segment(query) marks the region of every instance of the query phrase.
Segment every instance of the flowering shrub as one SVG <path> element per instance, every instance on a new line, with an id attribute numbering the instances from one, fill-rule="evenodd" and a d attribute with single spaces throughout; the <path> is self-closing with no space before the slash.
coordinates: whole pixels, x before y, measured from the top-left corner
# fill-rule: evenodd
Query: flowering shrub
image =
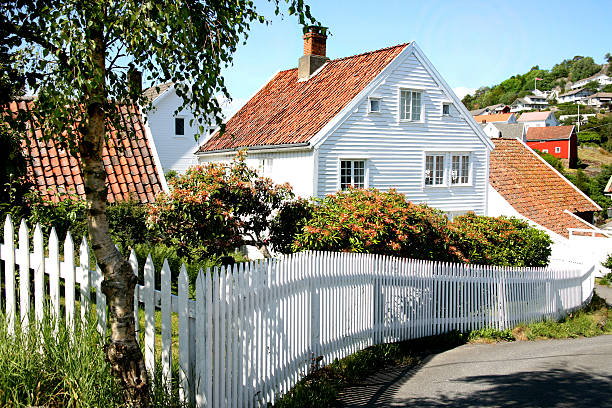
<path id="1" fill-rule="evenodd" d="M 471 263 L 480 264 L 506 266 L 531 266 L 535 267 L 546 266 L 551 252 L 551 240 L 546 233 L 532 227 L 526 222 L 515 218 L 478 216 L 473 213 L 469 213 L 465 215 L 456 217 L 449 225 L 453 242 L 470 261 Z"/>
<path id="2" fill-rule="evenodd" d="M 211 163 L 205 166 L 192 167 L 184 175 L 178 176 L 171 181 L 171 194 L 159 194 L 155 203 L 149 206 L 148 224 L 157 229 L 161 242 L 178 248 L 180 256 L 189 256 L 193 258 L 221 255 L 243 244 L 255 245 L 265 256 L 269 256 L 267 249 L 268 240 L 267 231 L 272 214 L 286 200 L 294 198 L 289 184 L 276 185 L 270 179 L 261 177 L 245 163 L 246 154 L 243 150 L 230 164 L 222 163 Z"/>
<path id="3" fill-rule="evenodd" d="M 319 250 L 374 253 L 387 255 L 444 261 L 466 261 L 460 251 L 451 244 L 446 218 L 442 212 L 425 205 L 416 205 L 407 201 L 404 195 L 392 190 L 388 192 L 382 192 L 372 189 L 349 189 L 316 201 L 312 218 L 306 222 L 301 233 L 297 234 L 292 250 Z"/>

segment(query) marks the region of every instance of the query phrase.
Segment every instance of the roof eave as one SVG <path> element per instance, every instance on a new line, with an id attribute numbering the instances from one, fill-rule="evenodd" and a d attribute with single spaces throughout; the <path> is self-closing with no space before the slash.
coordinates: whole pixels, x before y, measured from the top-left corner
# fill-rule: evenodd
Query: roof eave
<path id="1" fill-rule="evenodd" d="M 312 148 L 310 142 L 301 142 L 303 143 L 282 144 L 266 145 L 246 146 L 242 146 L 230 148 L 212 150 L 198 151 L 194 154 L 197 156 L 211 155 L 222 154 L 232 152 L 236 152 L 240 150 L 246 149 L 248 151 L 260 151 L 283 150 L 283 151 L 290 150 L 308 150 Z"/>

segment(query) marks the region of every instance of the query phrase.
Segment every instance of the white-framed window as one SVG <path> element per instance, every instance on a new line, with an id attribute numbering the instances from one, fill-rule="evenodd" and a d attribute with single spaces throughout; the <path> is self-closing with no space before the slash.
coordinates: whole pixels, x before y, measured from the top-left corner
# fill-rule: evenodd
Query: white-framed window
<path id="1" fill-rule="evenodd" d="M 561 147 L 555 147 L 555 153 L 561 153 Z"/>
<path id="2" fill-rule="evenodd" d="M 449 103 L 443 103 L 442 106 L 442 115 L 445 116 L 450 116 L 450 108 L 451 104 Z"/>
<path id="3" fill-rule="evenodd" d="M 548 149 L 543 149 L 542 152 L 544 153 L 548 153 Z"/>
<path id="4" fill-rule="evenodd" d="M 364 159 L 352 160 L 346 160 L 342 159 L 340 162 L 340 189 L 345 190 L 350 187 L 357 188 L 366 188 L 366 162 Z"/>
<path id="5" fill-rule="evenodd" d="M 413 121 L 421 121 L 422 117 L 422 92 L 418 91 L 405 89 L 400 89 L 400 120 Z"/>
<path id="6" fill-rule="evenodd" d="M 469 154 L 451 154 L 451 184 L 468 184 L 469 182 L 470 162 L 470 158 Z"/>
<path id="7" fill-rule="evenodd" d="M 445 185 L 444 175 L 445 159 L 445 154 L 427 154 L 425 162 L 425 185 Z"/>
<path id="8" fill-rule="evenodd" d="M 374 97 L 370 97 L 368 100 L 368 112 L 371 113 L 379 113 L 381 110 L 381 98 Z"/>
<path id="9" fill-rule="evenodd" d="M 261 171 L 264 176 L 268 177 L 272 174 L 273 164 L 273 159 L 271 158 L 262 158 L 264 159 L 260 159 L 260 163 L 259 167 Z"/>
<path id="10" fill-rule="evenodd" d="M 185 118 L 183 117 L 176 117 L 175 120 L 175 135 L 178 136 L 184 136 L 185 134 Z"/>
<path id="11" fill-rule="evenodd" d="M 436 187 L 467 186 L 472 184 L 472 173 L 473 169 L 472 162 L 472 156 L 470 152 L 425 152 L 424 175 L 424 187 Z"/>

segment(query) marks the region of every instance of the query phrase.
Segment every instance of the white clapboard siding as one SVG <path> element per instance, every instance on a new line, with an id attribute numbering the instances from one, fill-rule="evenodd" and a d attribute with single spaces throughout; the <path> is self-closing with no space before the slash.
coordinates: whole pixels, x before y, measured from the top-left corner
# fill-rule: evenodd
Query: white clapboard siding
<path id="1" fill-rule="evenodd" d="M 189 280 L 186 267 L 182 264 L 177 283 L 177 294 L 172 293 L 172 275 L 167 261 L 163 262 L 157 289 L 152 258 L 148 255 L 144 268 L 144 285 L 135 285 L 134 316 L 138 322 L 140 304 L 144 305 L 144 356 L 147 369 L 153 374 L 157 357 L 168 388 L 172 382 L 172 313 L 178 316 L 178 391 L 182 399 L 199 407 L 254 407 L 272 404 L 312 370 L 375 344 L 400 341 L 445 333 L 453 330 L 466 331 L 489 327 L 505 329 L 520 323 L 560 317 L 583 306 L 593 294 L 595 267 L 572 264 L 566 269 L 501 267 L 443 263 L 366 254 L 305 252 L 272 259 L 200 271 L 195 282 L 195 299 L 189 299 Z M 4 225 L 4 241 L 0 246 L 5 290 L 0 298 L 0 304 L 13 331 L 17 316 L 26 324 L 30 310 L 29 298 L 34 295 L 34 317 L 38 323 L 48 314 L 71 325 L 77 315 L 76 298 L 81 302 L 80 316 L 84 317 L 93 306 L 91 290 L 95 290 L 95 309 L 100 333 L 105 335 L 107 328 L 106 298 L 101 290 L 103 277 L 98 265 L 91 265 L 87 240 L 80 241 L 78 268 L 71 235 L 66 236 L 63 261 L 59 256 L 59 242 L 53 229 L 50 235 L 49 254 L 45 257 L 41 228 L 37 224 L 33 238 L 33 253 L 29 252 L 28 226 L 20 223 L 17 249 L 12 221 L 9 216 Z M 161 350 L 155 351 L 156 309 L 160 314 Z M 59 287 L 63 279 L 65 318 L 59 315 L 60 296 Z M 128 260 L 136 274 L 139 267 L 133 251 Z M 33 295 L 29 283 L 30 267 L 34 272 Z M 14 287 L 16 266 L 19 270 L 19 287 Z M 45 289 L 45 273 L 49 278 L 49 289 Z"/>

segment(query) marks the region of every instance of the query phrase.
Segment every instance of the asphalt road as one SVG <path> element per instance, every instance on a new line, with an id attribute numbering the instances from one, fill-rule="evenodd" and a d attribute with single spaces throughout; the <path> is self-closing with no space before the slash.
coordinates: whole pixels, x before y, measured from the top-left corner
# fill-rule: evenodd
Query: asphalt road
<path id="1" fill-rule="evenodd" d="M 600 336 L 594 338 L 489 344 L 468 344 L 431 357 L 424 365 L 408 371 L 392 370 L 380 373 L 364 386 L 351 388 L 343 398 L 346 407 L 471 407 L 612 407 L 612 336 Z"/>

